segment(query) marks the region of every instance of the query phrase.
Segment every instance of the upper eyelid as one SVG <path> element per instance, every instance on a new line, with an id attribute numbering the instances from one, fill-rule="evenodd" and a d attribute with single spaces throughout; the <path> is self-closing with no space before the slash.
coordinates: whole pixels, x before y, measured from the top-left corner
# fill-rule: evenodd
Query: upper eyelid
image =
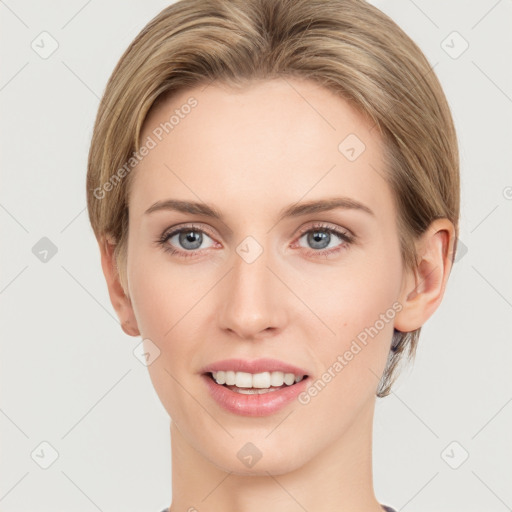
<path id="1" fill-rule="evenodd" d="M 317 229 L 320 230 L 339 232 L 342 234 L 347 234 L 347 236 L 354 236 L 352 232 L 346 228 L 339 226 L 335 226 L 328 223 L 317 222 L 312 225 L 306 226 L 298 230 L 299 234 L 303 234 L 308 231 Z"/>
<path id="2" fill-rule="evenodd" d="M 204 232 L 210 236 L 211 236 L 211 230 L 202 226 L 198 225 L 194 223 L 190 225 L 180 225 L 164 230 L 162 237 L 163 238 L 176 234 L 182 231 L 192 231 L 196 230 L 199 231 Z"/>
<path id="3" fill-rule="evenodd" d="M 301 235 L 310 230 L 318 229 L 322 229 L 335 231 L 339 231 L 342 233 L 346 233 L 350 236 L 354 236 L 352 232 L 346 228 L 332 225 L 327 222 L 317 221 L 312 225 L 307 225 L 298 229 L 298 233 Z M 212 231 L 208 228 L 196 223 L 180 225 L 164 230 L 162 238 L 168 237 L 177 233 L 181 231 L 188 230 L 192 231 L 195 230 L 202 231 L 209 235 L 209 236 L 213 236 Z"/>

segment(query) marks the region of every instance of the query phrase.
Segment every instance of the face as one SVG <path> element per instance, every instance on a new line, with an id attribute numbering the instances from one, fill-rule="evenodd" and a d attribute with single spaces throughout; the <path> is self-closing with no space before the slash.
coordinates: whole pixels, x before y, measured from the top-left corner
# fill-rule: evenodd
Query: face
<path id="1" fill-rule="evenodd" d="M 129 198 L 128 289 L 138 328 L 148 350 L 160 354 L 148 367 L 157 394 L 184 439 L 209 461 L 222 468 L 242 474 L 280 474 L 300 467 L 343 439 L 373 411 L 376 390 L 386 362 L 403 286 L 403 272 L 392 192 L 384 179 L 382 143 L 376 129 L 346 102 L 313 82 L 295 79 L 258 82 L 236 91 L 216 83 L 182 92 L 153 109 L 144 126 L 142 140 L 151 137 L 156 143 L 135 169 Z M 248 373 L 272 373 L 285 364 L 308 376 L 281 389 L 260 394 L 239 393 L 213 381 L 205 367 L 232 358 L 250 363 L 262 358 L 276 360 L 257 367 L 223 363 L 216 370 L 252 370 L 233 375 L 240 387 Z M 263 456 L 252 469 L 243 463 L 238 453 L 250 441 Z M 162 127 L 178 109 L 172 130 L 162 135 Z M 203 206 L 195 211 L 182 207 L 188 202 Z M 339 202 L 335 208 L 325 209 L 325 201 Z M 184 108 L 192 97 L 197 102 L 193 108 Z M 205 204 L 219 216 L 209 215 Z"/>

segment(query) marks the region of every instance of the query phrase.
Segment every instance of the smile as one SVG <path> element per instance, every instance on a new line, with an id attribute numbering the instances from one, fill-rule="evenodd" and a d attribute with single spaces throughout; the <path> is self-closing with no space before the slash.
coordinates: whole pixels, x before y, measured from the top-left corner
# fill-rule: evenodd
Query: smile
<path id="1" fill-rule="evenodd" d="M 253 374 L 244 372 L 224 371 L 206 373 L 202 375 L 211 396 L 217 404 L 225 410 L 238 415 L 256 417 L 266 416 L 276 413 L 290 404 L 305 390 L 309 379 L 307 375 L 296 375 L 292 373 L 274 372 L 264 372 Z"/>
<path id="2" fill-rule="evenodd" d="M 301 381 L 306 376 L 292 373 L 286 373 L 279 371 L 268 371 L 257 373 L 252 373 L 228 370 L 229 371 L 217 371 L 211 372 L 211 376 L 216 383 L 220 385 L 224 385 L 233 391 L 246 394 L 257 393 L 263 393 L 280 389 L 284 386 L 290 386 Z"/>

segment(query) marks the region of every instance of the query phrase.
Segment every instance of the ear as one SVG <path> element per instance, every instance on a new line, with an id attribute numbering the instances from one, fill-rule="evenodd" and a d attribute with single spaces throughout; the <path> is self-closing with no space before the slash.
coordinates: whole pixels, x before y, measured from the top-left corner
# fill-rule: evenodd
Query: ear
<path id="1" fill-rule="evenodd" d="M 121 284 L 114 256 L 115 243 L 107 236 L 101 236 L 98 240 L 101 256 L 101 264 L 106 281 L 111 302 L 117 314 L 124 332 L 131 336 L 138 336 L 140 335 L 130 298 L 125 293 Z"/>
<path id="2" fill-rule="evenodd" d="M 403 280 L 399 300 L 403 308 L 395 317 L 395 329 L 402 332 L 410 332 L 420 328 L 434 312 L 442 301 L 446 285 L 452 266 L 452 258 L 455 239 L 455 230 L 452 222 L 445 218 L 434 220 L 416 244 L 419 261 L 417 268 L 413 271 L 407 271 Z"/>

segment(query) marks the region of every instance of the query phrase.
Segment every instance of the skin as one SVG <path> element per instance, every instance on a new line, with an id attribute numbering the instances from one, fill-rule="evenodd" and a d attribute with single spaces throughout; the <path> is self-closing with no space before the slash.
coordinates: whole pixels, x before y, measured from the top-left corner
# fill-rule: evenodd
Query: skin
<path id="1" fill-rule="evenodd" d="M 113 306 L 126 333 L 148 339 L 161 350 L 160 355 L 148 368 L 155 390 L 170 416 L 173 479 L 171 512 L 194 510 L 214 512 L 255 511 L 383 511 L 372 489 L 372 427 L 377 386 L 386 364 L 394 327 L 409 332 L 422 325 L 440 305 L 451 268 L 449 256 L 454 240 L 454 226 L 446 219 L 437 219 L 416 245 L 422 262 L 414 272 L 406 271 L 401 260 L 393 194 L 383 177 L 382 142 L 376 129 L 345 101 L 318 85 L 301 79 L 255 82 L 236 92 L 217 83 L 185 91 L 153 108 L 143 127 L 142 141 L 192 95 L 199 103 L 137 166 L 129 198 L 128 287 L 126 295 L 113 268 L 112 246 L 105 237 L 99 239 L 103 268 Z M 306 406 L 295 401 L 274 415 L 257 418 L 236 415 L 221 409 L 209 395 L 198 371 L 205 365 L 226 358 L 277 358 L 307 369 L 314 382 L 350 347 L 356 337 L 396 303 L 402 308 L 338 374 Z M 204 231 L 203 241 L 193 257 L 185 258 L 167 253 L 156 242 L 169 227 L 191 224 Z M 366 205 L 375 215 L 354 209 L 339 209 L 278 220 L 281 210 L 293 203 L 345 196 Z M 155 203 L 170 198 L 209 203 L 223 214 L 223 221 L 199 215 L 166 210 L 143 213 Z M 332 234 L 326 251 L 341 249 L 327 256 L 318 254 L 324 246 L 298 231 L 302 228 L 330 236 L 312 225 L 319 222 L 356 236 L 351 244 Z M 351 132 L 364 142 L 366 150 L 352 163 L 337 149 L 340 142 Z M 235 250 L 248 235 L 262 246 L 264 252 L 249 265 Z M 249 441 L 263 453 L 261 459 L 250 469 L 239 460 L 236 453 Z M 165 243 L 184 253 L 191 250 L 175 236 Z"/>

